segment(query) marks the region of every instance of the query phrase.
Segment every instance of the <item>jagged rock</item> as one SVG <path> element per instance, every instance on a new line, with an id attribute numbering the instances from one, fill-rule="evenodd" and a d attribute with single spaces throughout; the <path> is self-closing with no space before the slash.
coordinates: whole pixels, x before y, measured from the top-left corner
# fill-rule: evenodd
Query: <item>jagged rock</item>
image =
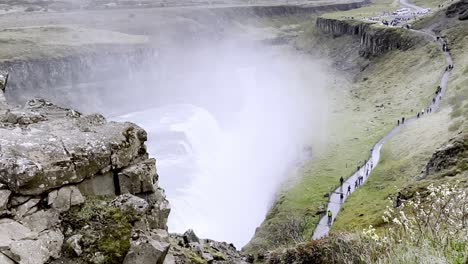
<path id="1" fill-rule="evenodd" d="M 71 183 L 77 183 L 96 174 L 110 166 L 115 169 L 121 169 L 131 164 L 138 157 L 146 160 L 147 154 L 143 143 L 146 139 L 146 132 L 134 124 L 113 122 L 107 123 L 103 117 L 99 115 L 82 116 L 78 114 L 71 114 L 69 110 L 55 106 L 42 100 L 28 102 L 23 108 L 14 110 L 27 115 L 39 115 L 45 117 L 36 123 L 26 124 L 26 129 L 18 129 L 14 127 L 0 127 L 0 144 L 2 148 L 2 155 L 0 159 L 0 183 L 7 185 L 10 190 L 18 194 L 27 195 L 37 195 Z"/>
<path id="2" fill-rule="evenodd" d="M 192 229 L 188 229 L 183 235 L 183 239 L 186 244 L 193 243 L 199 243 L 200 241 L 198 237 L 196 235 Z"/>
<path id="3" fill-rule="evenodd" d="M 27 201 L 27 202 L 17 207 L 14 211 L 15 218 L 18 219 L 22 218 L 22 217 L 35 212 L 37 211 L 37 207 L 35 207 L 40 201 L 42 199 L 36 198 L 34 198 Z"/>
<path id="4" fill-rule="evenodd" d="M 2 253 L 0 253 L 0 264 L 15 264 L 15 262 L 4 254 Z"/>
<path id="5" fill-rule="evenodd" d="M 137 211 L 135 212 L 141 213 L 145 213 L 149 207 L 148 203 L 143 199 L 138 197 L 131 194 L 125 194 L 119 196 L 111 202 L 111 206 L 113 206 L 123 210 L 132 208 L 133 209 Z"/>
<path id="6" fill-rule="evenodd" d="M 80 243 L 81 238 L 84 237 L 80 234 L 78 234 L 70 237 L 66 240 L 66 244 L 71 248 L 72 248 L 76 256 L 80 256 L 82 253 L 82 249 L 79 243 Z"/>
<path id="7" fill-rule="evenodd" d="M 155 159 L 149 159 L 144 161 L 130 166 L 121 171 L 118 175 L 121 193 L 129 193 L 134 194 L 150 192 L 154 192 L 153 186 L 156 173 Z"/>
<path id="8" fill-rule="evenodd" d="M 465 133 L 453 138 L 446 144 L 440 148 L 434 153 L 429 161 L 426 166 L 425 170 L 425 176 L 436 173 L 442 173 L 448 176 L 453 176 L 464 171 L 468 168 L 468 133 Z"/>
<path id="9" fill-rule="evenodd" d="M 191 242 L 187 244 L 188 248 L 190 248 L 191 251 L 196 253 L 197 255 L 202 256 L 203 252 L 203 247 L 200 243 L 196 242 Z"/>
<path id="10" fill-rule="evenodd" d="M 142 264 L 163 264 L 165 258 L 171 244 L 168 243 L 157 241 L 151 238 L 142 235 L 137 240 L 131 241 L 131 247 L 129 251 L 124 260 L 123 264 L 133 264 L 137 263 Z"/>
<path id="11" fill-rule="evenodd" d="M 10 195 L 11 195 L 11 191 L 7 190 L 0 190 L 0 213 L 4 210 L 6 210 Z"/>
<path id="12" fill-rule="evenodd" d="M 53 208 L 61 212 L 65 212 L 69 210 L 71 206 L 82 204 L 85 200 L 78 188 L 75 186 L 66 186 L 61 188 L 57 192 L 57 189 L 49 193 L 48 198 L 48 204 Z"/>
<path id="13" fill-rule="evenodd" d="M 86 179 L 81 183 L 77 186 L 84 195 L 97 196 L 115 196 L 115 192 L 114 181 L 112 172 L 108 172 L 103 174 L 97 175 L 91 178 Z"/>
<path id="14" fill-rule="evenodd" d="M 11 219 L 5 218 L 0 220 L 0 251 L 9 248 L 12 243 L 16 241 L 20 241 L 26 239 L 33 239 L 37 238 L 37 234 L 32 232 L 30 229 Z"/>
<path id="15" fill-rule="evenodd" d="M 165 196 L 164 191 L 160 188 L 155 188 L 155 192 L 148 195 L 141 195 L 141 197 L 148 201 L 148 203 L 152 205 L 147 215 L 147 221 L 151 229 L 167 229 L 167 220 L 170 213 L 170 205 Z"/>
<path id="16" fill-rule="evenodd" d="M 41 210 L 30 215 L 23 217 L 20 221 L 23 225 L 36 232 L 41 232 L 47 229 L 50 229 L 56 226 L 60 223 L 59 215 L 58 211 L 57 211 L 53 209 L 48 209 L 50 210 Z"/>
<path id="17" fill-rule="evenodd" d="M 51 257 L 56 258 L 60 257 L 60 253 L 63 242 L 63 236 L 60 231 L 48 230 L 40 234 L 39 238 L 34 240 L 30 239 L 20 240 L 12 242 L 8 250 L 2 252 L 15 261 L 21 264 L 43 264 L 47 262 Z"/>

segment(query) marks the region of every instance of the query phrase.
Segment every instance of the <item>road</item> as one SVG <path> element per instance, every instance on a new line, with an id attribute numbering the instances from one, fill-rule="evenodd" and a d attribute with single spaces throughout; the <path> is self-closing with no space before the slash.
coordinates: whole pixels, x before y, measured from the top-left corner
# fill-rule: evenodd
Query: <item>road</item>
<path id="1" fill-rule="evenodd" d="M 363 166 L 344 182 L 343 187 L 339 187 L 330 195 L 327 210 L 332 210 L 332 224 L 346 200 L 356 189 L 355 187 L 355 183 L 360 175 L 364 177 L 362 185 L 369 178 L 365 176 L 368 168 L 369 170 L 369 176 L 371 176 L 371 172 L 378 165 L 380 158 L 380 150 L 385 143 L 394 136 L 402 129 L 416 120 L 416 116 L 407 119 L 403 125 L 397 126 L 393 129 L 374 145 L 370 153 L 370 157 Z M 443 40 L 437 40 L 437 37 L 433 33 L 424 31 L 410 30 L 416 34 L 420 34 L 440 44 L 441 50 L 444 54 L 446 61 L 446 65 L 444 69 L 444 73 L 440 81 L 441 93 L 438 95 L 442 96 L 436 100 L 434 104 L 432 100 L 428 104 L 427 108 L 431 108 L 433 112 L 439 109 L 441 98 L 443 98 L 446 91 L 448 82 L 450 75 L 450 71 L 446 71 L 446 67 L 449 65 L 453 65 L 453 62 L 450 53 L 442 51 Z M 319 239 L 328 235 L 331 227 L 328 223 L 328 219 L 327 215 L 324 215 L 319 222 L 311 239 Z M 422 8 L 411 4 L 406 0 L 400 0 L 401 5 L 418 11 L 424 8 Z M 348 186 L 351 186 L 351 194 L 346 195 Z M 340 195 L 343 191 L 344 195 L 344 198 L 341 202 Z M 371 169 L 371 164 L 373 165 Z"/>

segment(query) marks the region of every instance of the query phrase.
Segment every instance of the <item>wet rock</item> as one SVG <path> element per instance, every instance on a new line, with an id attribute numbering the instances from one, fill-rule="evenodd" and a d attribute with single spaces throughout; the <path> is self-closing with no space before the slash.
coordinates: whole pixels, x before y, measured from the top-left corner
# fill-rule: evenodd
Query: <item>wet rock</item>
<path id="1" fill-rule="evenodd" d="M 124 169 L 118 174 L 121 193 L 129 193 L 134 194 L 150 192 L 154 192 L 153 186 L 156 173 L 155 159 L 149 159 L 144 161 L 128 167 Z"/>
<path id="2" fill-rule="evenodd" d="M 143 235 L 138 238 L 137 240 L 131 241 L 131 247 L 129 251 L 124 260 L 123 264 L 132 264 L 136 263 L 143 264 L 163 264 L 170 245 L 169 243 L 161 242 L 145 236 Z"/>
<path id="3" fill-rule="evenodd" d="M 196 235 L 192 229 L 188 229 L 183 235 L 183 239 L 186 244 L 193 243 L 199 243 L 200 241 L 198 237 Z"/>
<path id="4" fill-rule="evenodd" d="M 133 209 L 137 212 L 141 214 L 146 212 L 149 207 L 148 203 L 143 199 L 138 197 L 131 194 L 125 194 L 119 196 L 110 203 L 112 207 L 113 206 L 123 210 L 129 209 Z"/>
<path id="5" fill-rule="evenodd" d="M 81 234 L 77 234 L 70 237 L 66 240 L 66 244 L 71 248 L 73 249 L 73 251 L 76 255 L 77 256 L 81 256 L 82 252 L 83 252 L 81 247 L 80 245 L 80 241 L 83 236 Z"/>

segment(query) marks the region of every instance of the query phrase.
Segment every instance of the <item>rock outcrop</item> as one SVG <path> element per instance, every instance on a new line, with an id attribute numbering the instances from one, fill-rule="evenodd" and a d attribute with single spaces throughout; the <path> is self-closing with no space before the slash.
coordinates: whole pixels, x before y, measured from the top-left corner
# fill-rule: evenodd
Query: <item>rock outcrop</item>
<path id="1" fill-rule="evenodd" d="M 135 124 L 108 122 L 100 115 L 84 115 L 73 110 L 59 107 L 41 99 L 29 100 L 24 107 L 12 107 L 3 100 L 0 106 L 0 227 L 0 263 L 40 264 L 49 263 L 162 263 L 169 248 L 166 222 L 170 209 L 163 190 L 159 188 L 155 160 L 149 158 L 144 143 L 147 139 L 146 132 Z"/>
<path id="2" fill-rule="evenodd" d="M 164 264 L 174 264 L 197 263 L 229 264 L 232 263 L 240 264 L 253 263 L 250 259 L 237 250 L 233 244 L 229 244 L 225 242 L 218 242 L 208 239 L 199 239 L 196 235 L 193 230 L 188 230 L 183 235 L 173 234 L 170 235 L 170 242 L 171 246 Z"/>
<path id="3" fill-rule="evenodd" d="M 447 8 L 446 13 L 447 17 L 458 17 L 459 20 L 467 20 L 468 18 L 468 0 L 461 0 L 451 5 Z"/>
<path id="4" fill-rule="evenodd" d="M 432 156 L 425 168 L 425 176 L 433 174 L 441 174 L 444 176 L 454 176 L 461 173 L 468 171 L 468 134 L 465 133 L 453 138 L 446 144 L 437 150 Z"/>
<path id="5" fill-rule="evenodd" d="M 334 37 L 339 37 L 345 35 L 357 36 L 360 40 L 360 55 L 365 57 L 378 55 L 390 50 L 400 49 L 401 50 L 408 50 L 414 43 L 414 37 L 410 37 L 407 30 L 400 28 L 380 27 L 376 27 L 371 23 L 353 20 L 342 20 L 319 17 L 316 21 L 316 26 L 321 32 L 332 35 Z"/>

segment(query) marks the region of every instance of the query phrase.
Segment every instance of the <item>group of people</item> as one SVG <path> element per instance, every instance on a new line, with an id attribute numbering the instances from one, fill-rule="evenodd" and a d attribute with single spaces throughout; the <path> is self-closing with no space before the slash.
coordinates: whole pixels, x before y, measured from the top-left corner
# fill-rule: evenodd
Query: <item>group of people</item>
<path id="1" fill-rule="evenodd" d="M 357 178 L 355 181 L 355 190 L 362 185 L 364 181 L 364 177 L 368 177 L 370 172 L 373 168 L 373 161 L 368 161 L 361 167 L 362 166 L 357 166 Z M 344 201 L 345 194 L 343 189 L 345 181 L 343 177 L 340 177 L 339 181 L 340 181 L 341 192 L 339 192 L 340 198 L 340 203 L 343 203 Z M 330 208 L 327 212 L 328 220 L 328 225 L 331 225 L 332 223 L 333 218 L 333 214 Z M 346 195 L 350 195 L 352 191 L 352 189 L 351 185 L 348 185 Z"/>
<path id="2" fill-rule="evenodd" d="M 371 161 L 365 163 L 361 169 L 361 166 L 357 166 L 357 178 L 355 181 L 355 190 L 362 185 L 364 181 L 364 177 L 368 177 L 370 172 L 373 168 L 373 162 Z M 435 96 L 432 101 L 433 105 L 436 103 L 437 99 L 441 99 L 442 88 L 439 84 L 435 92 Z M 344 196 L 343 187 L 345 181 L 343 177 L 340 177 L 340 184 L 341 188 L 340 197 L 340 202 L 343 203 L 345 195 Z M 443 52 L 449 52 L 448 43 L 441 37 L 437 36 L 437 41 L 443 41 Z M 421 117 L 422 115 L 427 114 L 432 112 L 432 108 L 428 107 L 427 109 L 422 109 L 420 113 L 418 110 L 417 118 Z M 327 212 L 328 220 L 328 225 L 331 226 L 333 219 L 333 212 L 329 208 Z M 400 206 L 402 202 L 402 198 L 401 193 L 398 193 L 395 204 L 396 207 Z M 403 118 L 397 120 L 397 126 L 405 124 L 405 117 L 401 117 Z M 351 195 L 351 185 L 348 185 L 346 195 Z M 451 64 L 447 66 L 446 71 L 450 71 L 453 69 L 453 65 Z"/>

